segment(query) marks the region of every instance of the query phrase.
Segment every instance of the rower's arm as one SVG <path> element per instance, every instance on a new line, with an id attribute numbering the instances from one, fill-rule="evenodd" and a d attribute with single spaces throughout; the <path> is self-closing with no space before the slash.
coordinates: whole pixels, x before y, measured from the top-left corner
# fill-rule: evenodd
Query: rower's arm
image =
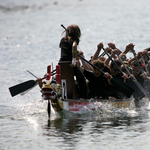
<path id="1" fill-rule="evenodd" d="M 122 53 L 126 55 L 132 48 L 133 50 L 135 45 L 132 44 L 134 43 L 128 43 L 130 44 L 127 44 L 125 49 Z"/>
<path id="2" fill-rule="evenodd" d="M 141 58 L 142 55 L 143 57 L 143 52 L 141 51 L 139 52 L 138 53 L 136 56 L 139 61 Z M 131 64 L 135 59 L 135 57 L 134 57 L 129 60 L 128 61 L 128 65 L 132 65 Z"/>
<path id="3" fill-rule="evenodd" d="M 77 50 L 77 44 L 74 40 L 72 47 L 72 65 L 75 66 L 76 64 Z"/>
<path id="4" fill-rule="evenodd" d="M 134 56 L 132 59 L 131 57 L 128 61 L 128 65 L 132 65 L 130 64 L 135 60 Z"/>
<path id="5" fill-rule="evenodd" d="M 101 50 L 103 47 L 103 43 L 102 42 L 97 45 L 97 49 L 94 55 L 93 56 L 92 61 L 98 59 L 99 54 Z"/>
<path id="6" fill-rule="evenodd" d="M 111 53 L 110 57 L 116 59 L 117 59 L 117 58 L 116 54 L 115 54 L 117 50 L 115 49 L 116 50 L 112 50 Z M 109 57 L 104 61 L 105 65 L 109 67 L 110 58 Z"/>
<path id="7" fill-rule="evenodd" d="M 147 79 L 150 83 L 150 77 L 147 77 Z"/>
<path id="8" fill-rule="evenodd" d="M 92 65 L 90 65 L 82 59 L 80 59 L 82 63 L 84 69 L 88 70 L 93 71 L 93 67 L 90 66 Z M 82 51 L 79 51 L 79 56 L 80 54 L 83 58 L 84 56 L 84 55 Z"/>
<path id="9" fill-rule="evenodd" d="M 109 67 L 110 58 L 108 57 L 104 62 L 105 65 Z"/>
<path id="10" fill-rule="evenodd" d="M 93 68 L 83 60 L 81 59 L 82 64 L 84 69 L 86 70 L 93 71 Z"/>
<path id="11" fill-rule="evenodd" d="M 116 48 L 116 47 L 114 43 L 108 43 L 108 45 L 111 49 L 115 50 L 113 49 L 117 49 L 118 50 L 118 54 L 119 56 L 122 52 L 120 49 Z"/>

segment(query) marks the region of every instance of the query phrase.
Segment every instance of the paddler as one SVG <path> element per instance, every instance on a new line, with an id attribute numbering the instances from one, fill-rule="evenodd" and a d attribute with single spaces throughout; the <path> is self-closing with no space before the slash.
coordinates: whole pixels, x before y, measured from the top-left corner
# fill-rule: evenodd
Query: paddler
<path id="1" fill-rule="evenodd" d="M 84 75 L 88 81 L 89 94 L 89 98 L 107 99 L 108 99 L 108 90 L 109 92 L 108 86 L 108 82 L 107 78 L 103 77 L 104 74 L 103 74 L 99 71 L 97 69 L 93 68 L 93 71 L 86 70 L 84 67 L 84 63 L 82 68 L 81 66 L 81 69 Z M 105 72 L 109 72 L 109 68 L 104 65 L 104 62 L 98 59 L 92 62 L 92 64 L 101 70 Z"/>
<path id="2" fill-rule="evenodd" d="M 110 67 L 110 73 L 106 73 L 105 72 L 104 77 L 108 78 L 110 84 L 109 85 L 109 96 L 117 99 L 122 99 L 127 97 L 117 88 L 119 87 L 115 87 L 111 82 L 110 78 L 113 77 L 118 79 L 123 82 L 126 82 L 127 77 L 128 78 L 127 74 L 124 73 L 124 75 L 121 74 L 118 69 L 113 62 L 111 62 Z M 121 62 L 118 60 L 114 60 L 114 61 L 121 70 Z"/>

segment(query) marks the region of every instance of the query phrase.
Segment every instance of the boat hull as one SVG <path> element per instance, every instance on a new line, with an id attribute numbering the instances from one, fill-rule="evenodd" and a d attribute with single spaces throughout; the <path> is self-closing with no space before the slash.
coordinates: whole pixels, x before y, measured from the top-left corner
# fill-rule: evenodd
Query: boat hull
<path id="1" fill-rule="evenodd" d="M 131 109 L 135 108 L 134 101 L 131 99 L 126 99 L 108 100 L 93 99 L 87 100 L 71 99 L 65 99 L 61 100 L 57 98 L 52 100 L 51 99 L 51 104 L 54 110 L 58 112 L 62 111 L 63 110 L 69 111 L 72 112 L 78 112 L 82 110 L 88 109 L 89 110 L 95 110 L 97 107 L 97 102 L 99 102 L 103 104 L 103 105 L 106 104 L 111 106 L 112 107 L 119 109 L 124 108 L 124 109 L 128 108 Z"/>

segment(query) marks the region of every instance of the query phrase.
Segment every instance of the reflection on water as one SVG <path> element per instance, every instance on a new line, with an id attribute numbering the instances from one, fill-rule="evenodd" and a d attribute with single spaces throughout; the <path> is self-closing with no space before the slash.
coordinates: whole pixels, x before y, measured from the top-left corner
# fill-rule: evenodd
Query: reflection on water
<path id="1" fill-rule="evenodd" d="M 82 118 L 78 118 L 62 119 L 63 118 L 56 120 L 48 121 L 48 127 L 49 129 L 54 127 L 56 129 L 60 131 L 61 132 L 66 132 L 71 134 L 75 132 L 81 131 L 82 130 L 82 126 L 88 121 Z"/>
<path id="2" fill-rule="evenodd" d="M 49 123 L 42 128 L 50 130 L 54 128 L 58 131 L 61 132 L 66 132 L 70 134 L 74 134 L 76 132 L 82 131 L 86 124 L 89 124 L 91 121 L 91 127 L 93 132 L 97 132 L 109 129 L 116 127 L 118 127 L 118 129 L 121 129 L 122 127 L 133 126 L 138 124 L 142 124 L 144 120 L 148 119 L 149 118 L 148 114 L 142 113 L 137 116 L 133 117 L 129 116 L 119 115 L 107 116 L 106 118 L 106 114 L 102 114 L 99 116 L 90 116 L 84 117 L 66 118 L 62 118 L 54 120 L 51 120 L 47 122 Z M 143 132 L 145 131 L 143 128 Z M 142 129 L 139 130 L 142 131 Z"/>
<path id="3" fill-rule="evenodd" d="M 118 109 L 111 106 L 109 104 L 97 102 L 96 105 L 96 110 L 90 110 L 77 113 L 73 112 L 65 111 L 63 111 L 60 113 L 55 112 L 52 108 L 52 111 L 51 118 L 46 125 L 42 126 L 43 129 L 47 129 L 45 130 L 48 131 L 43 133 L 48 136 L 52 136 L 51 131 L 55 129 L 59 135 L 61 137 L 64 133 L 68 133 L 69 135 L 76 134 L 81 133 L 79 132 L 84 132 L 84 131 L 86 127 L 89 131 L 90 129 L 90 134 L 93 133 L 99 134 L 105 132 L 105 131 L 114 129 L 119 130 L 123 130 L 126 132 L 128 132 L 132 130 L 135 132 L 144 132 L 147 130 L 143 127 L 141 127 L 141 124 L 147 122 L 149 119 L 149 111 L 147 111 L 149 108 L 149 104 L 145 105 L 145 107 L 137 108 L 131 110 L 127 108 L 125 110 L 124 108 Z M 57 137 L 58 135 L 53 134 Z"/>
<path id="4" fill-rule="evenodd" d="M 106 149 L 109 149 L 108 144 L 114 144 L 110 142 L 114 140 L 114 139 L 121 143 L 128 138 L 128 143 L 127 147 L 133 145 L 129 141 L 133 141 L 134 137 L 140 137 L 140 139 L 143 134 L 147 135 L 150 131 L 149 123 L 150 119 L 149 118 L 150 114 L 148 110 L 148 107 L 134 110 L 124 109 L 106 109 L 110 107 L 105 105 L 103 106 L 101 105 L 99 109 L 87 112 L 79 113 L 63 112 L 61 115 L 56 112 L 52 111 L 51 118 L 49 122 L 48 120 L 47 111 L 46 113 L 47 106 L 47 102 L 40 101 L 31 102 L 26 104 L 19 104 L 17 108 L 12 107 L 0 106 L 1 110 L 0 109 L 1 129 L 1 136 L 7 136 L 13 141 L 14 137 L 20 135 L 21 139 L 30 140 L 29 144 L 33 144 L 36 148 L 37 137 L 43 142 L 44 140 L 45 145 L 44 147 L 48 149 L 49 146 L 60 148 L 65 148 L 69 147 L 69 150 L 73 148 L 78 149 L 82 148 L 89 149 L 89 145 L 86 145 L 87 142 L 92 145 L 96 142 L 101 142 L 101 146 Z M 9 135 L 10 132 L 14 134 L 14 136 L 10 136 Z M 2 139 L 3 143 L 5 143 L 7 139 Z M 10 127 L 7 129 L 5 125 Z M 9 126 L 8 122 L 12 123 Z M 7 145 L 3 144 L 5 147 Z M 32 133 L 32 136 L 29 135 Z M 107 143 L 108 145 L 104 145 Z"/>
<path id="5" fill-rule="evenodd" d="M 126 148 L 132 145 L 132 142 L 138 142 L 135 140 L 139 137 L 142 138 L 142 135 L 149 131 L 150 129 L 142 124 L 145 123 L 150 120 L 149 119 L 148 115 L 143 113 L 138 116 L 133 117 L 121 116 L 119 116 L 103 117 L 103 115 L 95 117 L 95 118 L 89 116 L 82 118 L 83 117 L 68 118 L 64 119 L 62 118 L 54 120 L 49 121 L 45 126 L 42 126 L 43 131 L 43 135 L 53 142 L 54 145 L 59 145 L 60 147 L 64 147 L 63 144 L 65 144 L 65 147 L 73 147 L 76 149 L 89 149 L 89 145 L 90 147 L 91 145 L 95 150 L 98 141 L 98 144 L 100 142 L 101 147 L 105 149 L 110 149 L 109 145 L 111 144 L 114 146 L 110 146 L 114 148 L 120 144 L 120 148 L 123 149 L 125 148 L 124 146 L 126 145 Z M 113 145 L 115 139 L 117 145 Z M 57 141 L 53 140 L 57 137 Z M 95 143 L 96 145 L 92 146 Z M 139 144 L 140 146 L 140 142 L 139 140 Z"/>

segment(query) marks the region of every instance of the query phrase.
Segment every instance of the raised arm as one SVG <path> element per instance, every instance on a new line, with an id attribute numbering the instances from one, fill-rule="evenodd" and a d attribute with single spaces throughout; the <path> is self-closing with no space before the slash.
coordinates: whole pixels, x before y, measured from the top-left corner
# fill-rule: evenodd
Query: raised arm
<path id="1" fill-rule="evenodd" d="M 94 55 L 93 56 L 92 60 L 94 60 L 98 59 L 99 54 L 101 50 L 103 47 L 103 43 L 102 42 L 97 45 L 97 49 Z"/>
<path id="2" fill-rule="evenodd" d="M 122 60 L 127 61 L 128 61 L 126 54 L 132 49 L 134 49 L 134 47 L 133 43 L 130 43 L 126 45 L 125 49 L 122 53 L 121 52 L 119 56 L 120 56 Z M 129 65 L 131 60 L 132 62 L 132 60 L 133 59 L 129 60 Z"/>
<path id="3" fill-rule="evenodd" d="M 121 53 L 126 54 L 127 54 L 132 48 L 133 50 L 135 45 L 133 43 L 129 43 L 128 45 L 127 43 L 125 50 Z"/>
<path id="4" fill-rule="evenodd" d="M 142 55 L 143 57 L 143 52 L 141 51 L 139 52 L 138 53 L 136 56 L 139 61 L 140 61 L 141 57 Z M 132 65 L 131 64 L 135 59 L 135 57 L 132 57 L 132 58 L 128 60 L 128 65 Z"/>
<path id="5" fill-rule="evenodd" d="M 122 52 L 122 51 L 117 48 L 115 44 L 110 42 L 109 44 L 108 42 L 108 46 L 112 49 L 117 49 L 118 51 L 119 56 Z"/>
<path id="6" fill-rule="evenodd" d="M 81 70 L 82 72 L 84 68 L 85 69 L 88 70 L 93 71 L 93 67 L 92 67 L 86 62 L 82 59 L 80 59 L 82 63 L 83 67 L 82 65 Z M 83 58 L 84 56 L 84 55 L 82 51 L 78 51 L 78 54 L 82 56 Z M 83 69 L 82 70 L 82 68 L 83 68 Z"/>
<path id="7" fill-rule="evenodd" d="M 116 53 L 118 53 L 118 51 L 119 50 L 115 49 L 111 51 L 111 53 L 110 57 L 116 59 L 117 59 Z M 109 67 L 110 58 L 109 57 L 104 61 L 105 65 Z"/>

